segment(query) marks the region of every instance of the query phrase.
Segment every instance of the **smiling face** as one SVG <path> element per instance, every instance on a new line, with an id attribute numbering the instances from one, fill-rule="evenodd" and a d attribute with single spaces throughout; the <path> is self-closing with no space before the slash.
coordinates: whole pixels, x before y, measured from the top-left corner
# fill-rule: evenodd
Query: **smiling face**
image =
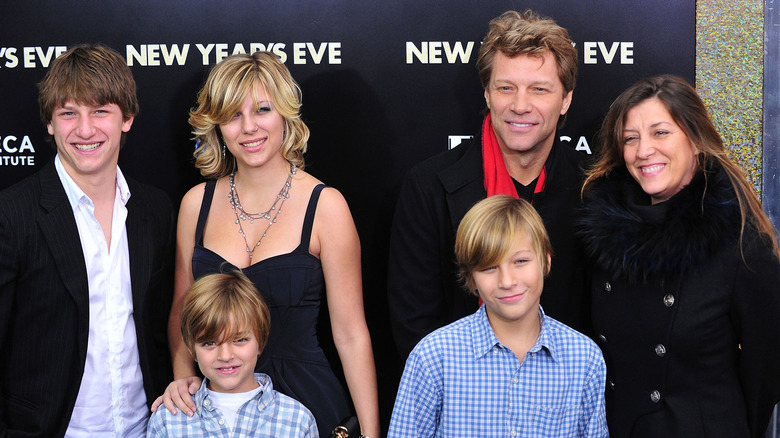
<path id="1" fill-rule="evenodd" d="M 132 126 L 133 118 L 125 119 L 119 106 L 115 104 L 94 105 L 90 104 L 78 104 L 71 100 L 54 109 L 51 120 L 47 125 L 47 130 L 56 143 L 57 151 L 65 169 L 78 185 L 88 178 L 115 175 L 116 167 L 123 133 L 128 132 Z"/>
<path id="2" fill-rule="evenodd" d="M 276 160 L 284 160 L 281 150 L 284 134 L 284 118 L 274 107 L 267 92 L 260 82 L 256 81 L 253 92 L 247 93 L 239 109 L 228 122 L 218 125 L 228 150 L 235 156 L 239 169 L 243 166 L 257 167 Z"/>
<path id="3" fill-rule="evenodd" d="M 697 169 L 696 150 L 685 133 L 673 119 L 664 104 L 658 98 L 650 98 L 627 110 L 623 133 L 623 158 L 629 172 L 651 198 L 653 204 L 666 201 L 677 193 L 691 181 Z"/>
<path id="4" fill-rule="evenodd" d="M 202 373 L 208 380 L 207 386 L 211 391 L 226 393 L 236 393 L 247 392 L 259 386 L 254 378 L 254 369 L 260 349 L 259 344 L 254 334 L 249 332 L 239 336 L 234 340 L 197 342 L 194 346 L 194 356 Z"/>
<path id="5" fill-rule="evenodd" d="M 473 281 L 481 299 L 485 304 L 488 317 L 492 324 L 516 324 L 524 326 L 530 322 L 538 321 L 538 310 L 543 286 L 544 274 L 541 261 L 536 255 L 531 235 L 526 232 L 515 239 L 515 243 L 506 255 L 495 265 L 473 272 Z M 549 267 L 550 255 L 546 254 L 547 262 Z"/>
<path id="6" fill-rule="evenodd" d="M 510 58 L 500 52 L 495 55 L 490 82 L 485 91 L 485 98 L 491 115 L 494 131 L 504 156 L 537 152 L 547 154 L 554 143 L 554 137 L 559 117 L 567 112 L 571 101 L 572 92 L 566 92 L 558 75 L 556 59 L 548 52 L 541 57 L 521 55 Z"/>

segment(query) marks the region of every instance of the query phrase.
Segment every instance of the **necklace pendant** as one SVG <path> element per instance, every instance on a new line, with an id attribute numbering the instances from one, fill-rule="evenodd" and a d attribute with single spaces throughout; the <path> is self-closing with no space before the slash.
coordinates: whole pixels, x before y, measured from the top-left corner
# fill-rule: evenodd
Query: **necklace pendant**
<path id="1" fill-rule="evenodd" d="M 235 171 L 230 175 L 229 182 L 231 190 L 228 195 L 229 201 L 236 217 L 235 223 L 239 226 L 239 231 L 245 243 L 245 248 L 249 256 L 250 264 L 253 257 L 254 250 L 259 247 L 262 241 L 266 237 L 268 229 L 276 222 L 279 215 L 282 211 L 282 207 L 285 201 L 291 197 L 289 193 L 293 176 L 297 173 L 297 168 L 291 163 L 290 172 L 284 185 L 277 195 L 275 201 L 267 211 L 258 213 L 247 213 L 241 204 L 240 199 L 235 184 Z M 264 219 L 269 220 L 262 235 L 254 246 L 250 247 L 240 221 L 248 221 L 252 225 L 255 219 Z M 274 212 L 272 217 L 271 212 Z M 277 209 L 277 202 L 279 204 Z"/>

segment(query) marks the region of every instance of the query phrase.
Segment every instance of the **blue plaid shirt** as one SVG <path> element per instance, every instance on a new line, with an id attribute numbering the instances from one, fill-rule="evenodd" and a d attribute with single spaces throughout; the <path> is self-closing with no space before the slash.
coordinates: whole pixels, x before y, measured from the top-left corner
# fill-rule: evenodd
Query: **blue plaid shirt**
<path id="1" fill-rule="evenodd" d="M 206 388 L 206 379 L 193 397 L 198 410 L 192 418 L 182 413 L 173 416 L 166 408 L 162 407 L 152 414 L 148 424 L 147 437 L 257 437 L 296 438 L 305 437 L 318 438 L 319 434 L 314 417 L 307 408 L 299 402 L 274 390 L 269 375 L 255 372 L 255 378 L 262 390 L 240 407 L 235 425 L 231 434 L 220 411 L 213 406 Z"/>
<path id="2" fill-rule="evenodd" d="M 477 312 L 429 334 L 415 347 L 407 360 L 392 414 L 388 437 L 608 437 L 604 397 L 606 369 L 601 351 L 592 340 L 544 314 L 540 306 L 542 326 L 539 338 L 521 363 L 516 355 L 498 341 L 490 325 L 483 304 Z"/>

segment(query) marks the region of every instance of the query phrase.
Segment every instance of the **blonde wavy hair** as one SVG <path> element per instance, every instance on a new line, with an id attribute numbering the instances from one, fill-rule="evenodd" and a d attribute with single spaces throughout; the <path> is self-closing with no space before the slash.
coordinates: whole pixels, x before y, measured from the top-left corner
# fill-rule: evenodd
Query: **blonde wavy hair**
<path id="1" fill-rule="evenodd" d="M 223 158 L 222 141 L 218 126 L 228 122 L 239 109 L 247 94 L 252 92 L 258 102 L 258 81 L 267 92 L 273 106 L 284 119 L 284 136 L 281 151 L 285 158 L 300 169 L 304 168 L 304 155 L 310 133 L 308 128 L 301 118 L 302 92 L 285 65 L 279 60 L 278 56 L 270 52 L 259 51 L 252 54 L 236 54 L 227 57 L 213 67 L 198 95 L 197 106 L 189 112 L 189 123 L 192 127 L 193 139 L 198 143 L 194 152 L 195 164 L 204 178 L 219 178 L 229 174 L 236 170 L 236 159 L 227 150 Z"/>

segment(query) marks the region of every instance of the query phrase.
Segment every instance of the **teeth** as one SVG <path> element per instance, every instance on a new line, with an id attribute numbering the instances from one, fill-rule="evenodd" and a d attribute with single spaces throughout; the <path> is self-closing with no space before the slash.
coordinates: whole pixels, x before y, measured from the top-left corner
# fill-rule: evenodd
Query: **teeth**
<path id="1" fill-rule="evenodd" d="M 642 173 L 653 173 L 660 170 L 665 166 L 663 165 L 654 165 L 652 166 L 642 167 L 641 170 Z"/>
<path id="2" fill-rule="evenodd" d="M 516 123 L 510 122 L 511 125 L 519 127 L 525 127 L 532 126 L 532 124 L 528 123 Z"/>
<path id="3" fill-rule="evenodd" d="M 263 143 L 266 140 L 260 140 L 255 142 L 249 143 L 244 143 L 243 146 L 247 148 L 251 148 L 256 147 Z"/>
<path id="4" fill-rule="evenodd" d="M 96 149 L 100 146 L 101 143 L 97 142 L 99 143 L 87 144 L 88 145 L 80 144 L 74 144 L 74 145 L 78 150 L 83 151 L 90 151 Z"/>

